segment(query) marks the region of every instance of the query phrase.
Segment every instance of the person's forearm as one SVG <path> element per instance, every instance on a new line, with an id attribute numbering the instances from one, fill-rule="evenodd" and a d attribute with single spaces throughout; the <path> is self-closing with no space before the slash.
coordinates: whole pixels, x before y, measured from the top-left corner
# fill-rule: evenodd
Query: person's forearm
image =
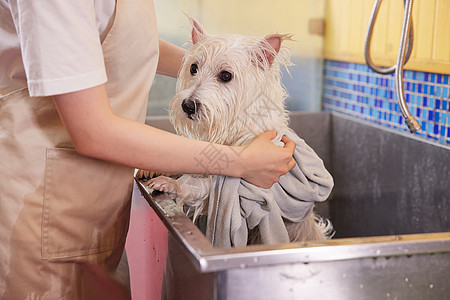
<path id="1" fill-rule="evenodd" d="M 269 141 L 275 137 L 275 132 L 262 134 L 245 146 L 234 147 L 199 141 L 182 137 L 118 116 L 112 111 L 104 84 L 89 89 L 61 95 L 57 95 L 53 97 L 56 108 L 73 142 L 76 149 L 80 154 L 126 165 L 131 167 L 166 173 L 179 173 L 222 175 L 237 177 L 242 177 L 252 183 L 262 187 L 269 187 L 283 175 L 295 166 L 295 162 L 292 157 L 296 144 L 284 137 L 282 141 L 286 144 L 284 149 L 276 146 Z"/>
<path id="2" fill-rule="evenodd" d="M 240 158 L 237 154 L 239 150 L 221 145 L 212 145 L 206 142 L 198 141 L 179 136 L 153 127 L 116 116 L 112 116 L 106 127 L 102 128 L 102 134 L 97 140 L 81 150 L 82 154 L 103 159 L 136 168 L 174 174 L 182 174 L 186 173 L 197 174 L 223 173 L 225 175 L 238 177 L 242 176 Z M 216 161 L 209 161 L 208 150 L 217 152 Z M 223 169 L 219 170 L 214 163 L 221 163 Z"/>
<path id="3" fill-rule="evenodd" d="M 121 117 L 113 113 L 110 107 L 104 85 L 78 92 L 55 96 L 55 103 L 59 113 L 74 143 L 76 150 L 81 154 L 133 167 L 160 172 L 175 173 L 190 173 L 201 174 L 214 172 L 207 169 L 209 165 L 201 161 L 206 159 L 205 154 L 208 149 L 216 151 L 216 154 L 220 154 L 217 159 L 229 159 L 229 165 L 224 166 L 224 175 L 240 176 L 239 168 L 236 164 L 241 163 L 232 148 L 214 144 L 214 149 L 209 149 L 211 144 L 186 138 Z"/>
<path id="4" fill-rule="evenodd" d="M 160 38 L 159 45 L 159 59 L 157 69 L 157 73 L 163 75 L 174 77 L 177 77 L 180 68 L 185 54 L 186 50 L 170 43 L 161 39 Z"/>
<path id="5" fill-rule="evenodd" d="M 292 157 L 292 153 L 295 148 L 295 144 L 283 136 L 283 141 L 286 145 L 284 162 L 280 159 L 274 160 L 274 156 L 280 156 L 281 149 L 269 142 L 277 134 L 265 134 L 264 139 L 260 136 L 245 146 L 229 146 L 200 141 L 180 136 L 143 124 L 119 117 L 113 116 L 109 123 L 110 125 L 101 129 L 102 134 L 96 142 L 89 145 L 85 155 L 111 161 L 136 168 L 153 171 L 158 173 L 179 174 L 191 174 L 222 175 L 234 177 L 241 177 L 252 183 L 267 189 L 284 174 L 295 166 L 295 162 Z"/>

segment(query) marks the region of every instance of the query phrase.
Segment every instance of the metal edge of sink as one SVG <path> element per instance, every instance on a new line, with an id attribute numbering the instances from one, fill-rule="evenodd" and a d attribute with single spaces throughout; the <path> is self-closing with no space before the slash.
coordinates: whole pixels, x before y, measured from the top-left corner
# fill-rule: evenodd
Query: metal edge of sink
<path id="1" fill-rule="evenodd" d="M 179 242 L 192 263 L 199 272 L 206 273 L 236 268 L 241 269 L 254 266 L 265 266 L 279 264 L 323 262 L 367 258 L 402 256 L 409 256 L 421 254 L 450 253 L 450 232 L 431 233 L 399 235 L 333 239 L 324 241 L 270 245 L 252 245 L 244 247 L 224 248 L 214 248 L 203 234 L 181 210 L 169 196 L 165 194 L 152 195 L 150 190 L 146 188 L 141 180 L 136 179 L 137 185 L 143 196 L 155 211 L 173 236 Z"/>
<path id="2" fill-rule="evenodd" d="M 450 266 L 450 232 L 448 180 L 450 176 L 450 147 L 421 139 L 414 136 L 334 112 L 302 112 L 291 114 L 290 125 L 318 154 L 335 179 L 335 187 L 328 201 L 316 206 L 320 215 L 331 220 L 336 229 L 336 236 L 328 241 L 269 245 L 255 245 L 237 248 L 214 248 L 203 234 L 166 194 L 152 194 L 137 180 L 136 187 L 165 224 L 169 232 L 167 259 L 163 285 L 164 299 L 249 300 L 333 299 L 337 300 L 360 299 L 374 300 L 383 299 L 446 299 L 449 292 L 448 273 Z M 168 118 L 147 119 L 147 124 L 173 132 Z"/>

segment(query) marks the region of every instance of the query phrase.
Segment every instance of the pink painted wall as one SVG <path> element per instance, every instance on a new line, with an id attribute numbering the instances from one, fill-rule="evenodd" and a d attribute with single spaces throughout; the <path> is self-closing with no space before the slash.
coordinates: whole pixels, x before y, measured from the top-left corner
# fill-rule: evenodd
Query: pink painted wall
<path id="1" fill-rule="evenodd" d="M 134 300 L 160 300 L 162 281 L 165 268 L 168 243 L 167 242 L 168 234 L 167 230 L 156 214 L 147 202 L 141 195 L 140 191 L 135 186 L 132 205 L 130 226 L 126 246 L 130 271 L 132 296 Z"/>

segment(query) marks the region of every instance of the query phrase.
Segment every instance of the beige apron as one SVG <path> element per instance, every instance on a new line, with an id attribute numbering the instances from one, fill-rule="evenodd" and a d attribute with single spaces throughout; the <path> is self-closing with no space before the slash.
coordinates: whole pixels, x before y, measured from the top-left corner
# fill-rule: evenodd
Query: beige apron
<path id="1" fill-rule="evenodd" d="M 27 88 L 23 88 L 0 99 L 0 299 L 102 299 L 87 292 L 88 281 L 79 262 L 94 262 L 104 266 L 111 273 L 115 272 L 123 252 L 128 224 L 133 178 L 133 169 L 123 166 L 82 156 L 77 153 L 57 114 L 51 97 L 29 97 Z M 120 116 L 143 122 L 145 118 L 148 93 L 156 70 L 158 55 L 158 41 L 155 15 L 152 0 L 118 0 L 113 26 L 102 44 L 108 79 L 107 90 L 113 110 Z"/>

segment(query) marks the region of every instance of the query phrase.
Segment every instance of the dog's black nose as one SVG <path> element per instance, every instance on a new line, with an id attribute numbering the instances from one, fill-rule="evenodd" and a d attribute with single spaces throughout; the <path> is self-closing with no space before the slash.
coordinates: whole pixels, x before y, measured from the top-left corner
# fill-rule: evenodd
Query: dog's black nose
<path id="1" fill-rule="evenodd" d="M 196 104 L 194 101 L 187 99 L 185 100 L 183 100 L 182 105 L 181 104 L 183 110 L 188 116 L 189 117 L 193 114 L 195 114 L 196 110 Z"/>

